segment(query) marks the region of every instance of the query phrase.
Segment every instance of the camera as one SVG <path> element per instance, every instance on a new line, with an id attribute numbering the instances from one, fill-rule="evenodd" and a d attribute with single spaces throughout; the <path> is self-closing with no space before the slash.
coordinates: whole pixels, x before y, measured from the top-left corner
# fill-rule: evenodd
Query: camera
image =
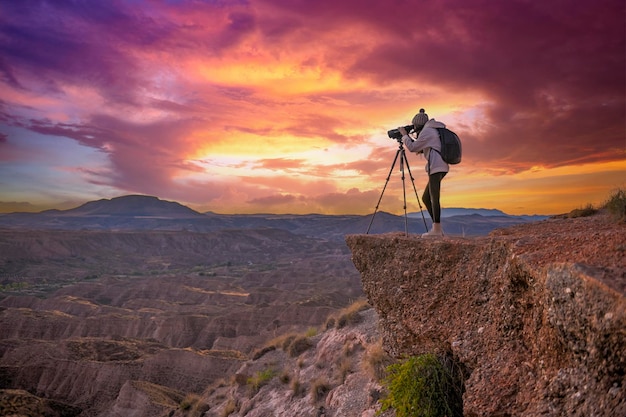
<path id="1" fill-rule="evenodd" d="M 401 141 L 403 135 L 400 133 L 399 129 L 392 129 L 387 132 L 390 139 L 394 139 L 398 141 Z M 414 126 L 412 125 L 403 126 L 407 133 L 410 133 L 413 129 L 414 131 Z"/>

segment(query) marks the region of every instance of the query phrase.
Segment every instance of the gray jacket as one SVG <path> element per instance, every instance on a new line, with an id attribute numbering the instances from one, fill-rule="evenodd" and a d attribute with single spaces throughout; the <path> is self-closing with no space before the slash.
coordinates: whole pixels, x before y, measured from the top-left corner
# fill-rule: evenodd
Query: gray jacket
<path id="1" fill-rule="evenodd" d="M 427 161 L 425 168 L 426 172 L 430 174 L 449 171 L 449 166 L 442 158 L 439 152 L 441 151 L 441 144 L 438 131 L 435 128 L 444 128 L 445 124 L 434 119 L 430 119 L 424 126 L 415 141 L 408 135 L 403 136 L 403 145 L 411 152 L 418 153 L 422 153 Z M 431 152 L 431 148 L 437 151 L 438 152 Z"/>

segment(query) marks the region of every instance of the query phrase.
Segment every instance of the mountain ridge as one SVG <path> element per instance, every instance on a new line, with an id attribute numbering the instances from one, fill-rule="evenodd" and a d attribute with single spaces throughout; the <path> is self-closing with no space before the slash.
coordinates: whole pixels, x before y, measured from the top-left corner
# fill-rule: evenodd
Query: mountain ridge
<path id="1" fill-rule="evenodd" d="M 404 230 L 408 233 L 417 234 L 426 232 L 424 222 L 430 228 L 430 219 L 425 215 L 423 221 L 421 213 L 410 213 L 406 217 L 384 212 L 362 215 L 290 214 L 219 214 L 211 212 L 201 213 L 179 203 L 144 195 L 129 195 L 92 201 L 75 208 L 66 210 L 49 210 L 36 213 L 10 213 L 0 215 L 0 228 L 18 229 L 99 230 L 157 230 L 206 232 L 227 229 L 250 228 L 277 228 L 300 234 L 341 241 L 345 235 L 366 232 L 371 221 L 371 233 L 384 233 Z M 471 209 L 453 208 L 444 210 L 444 230 L 447 234 L 468 236 L 485 235 L 497 228 L 546 219 L 548 216 L 511 216 L 494 209 Z"/>
<path id="2" fill-rule="evenodd" d="M 512 215 L 504 212 L 498 209 L 472 208 L 453 207 L 451 208 L 442 208 L 441 217 L 444 218 L 448 218 L 458 216 L 465 216 L 478 215 L 484 217 L 499 217 L 518 218 L 532 221 L 545 219 L 551 216 L 534 214 Z M 421 217 L 422 213 L 426 216 L 428 216 L 428 212 L 424 210 L 421 212 L 416 212 L 408 213 L 408 217 Z"/>

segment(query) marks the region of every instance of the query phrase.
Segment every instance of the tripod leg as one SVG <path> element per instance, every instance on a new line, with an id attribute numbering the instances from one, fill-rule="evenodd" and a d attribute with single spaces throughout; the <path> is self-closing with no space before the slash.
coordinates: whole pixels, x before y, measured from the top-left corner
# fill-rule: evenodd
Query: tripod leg
<path id="1" fill-rule="evenodd" d="M 393 171 L 393 169 L 397 161 L 398 157 L 401 153 L 402 149 L 398 149 L 392 164 L 384 186 L 383 188 L 374 212 L 370 221 L 366 234 L 369 234 L 370 229 L 372 225 L 374 218 L 377 212 L 382 199 L 386 188 Z"/>
<path id="2" fill-rule="evenodd" d="M 404 211 L 405 229 L 405 235 L 408 236 L 408 218 L 407 213 L 406 194 L 405 179 L 404 166 L 406 157 L 405 154 L 404 149 L 402 149 L 401 152 L 400 167 L 402 183 L 403 195 L 403 207 Z"/>
<path id="3" fill-rule="evenodd" d="M 428 227 L 426 223 L 425 218 L 421 204 L 415 185 L 414 179 L 410 170 L 410 167 L 405 153 L 403 148 L 402 153 L 402 157 L 406 165 L 408 173 L 412 183 L 415 194 L 423 221 L 426 231 L 427 233 L 428 231 Z"/>

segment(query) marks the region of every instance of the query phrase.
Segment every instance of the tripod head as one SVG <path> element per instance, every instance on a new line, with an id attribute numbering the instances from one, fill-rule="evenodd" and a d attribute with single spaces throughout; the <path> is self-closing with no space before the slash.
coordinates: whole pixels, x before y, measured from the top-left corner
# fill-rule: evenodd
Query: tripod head
<path id="1" fill-rule="evenodd" d="M 395 139 L 397 141 L 399 150 L 404 150 L 404 144 L 401 136 L 396 138 L 392 138 Z"/>

